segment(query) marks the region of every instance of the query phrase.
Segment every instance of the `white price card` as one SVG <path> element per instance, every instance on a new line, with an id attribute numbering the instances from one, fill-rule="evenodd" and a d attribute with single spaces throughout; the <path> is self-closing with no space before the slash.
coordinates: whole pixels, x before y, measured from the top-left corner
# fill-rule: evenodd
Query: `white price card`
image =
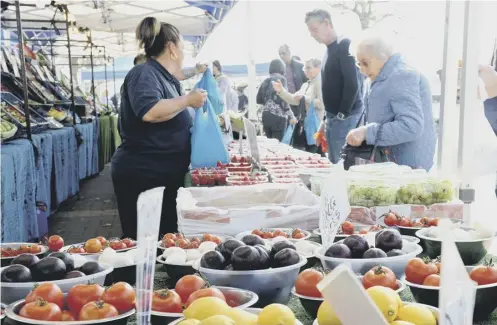
<path id="1" fill-rule="evenodd" d="M 259 162 L 260 158 L 259 149 L 257 141 L 257 136 L 256 129 L 253 123 L 249 120 L 245 118 L 243 118 L 244 126 L 251 153 L 252 158 L 257 162 Z"/>
<path id="2" fill-rule="evenodd" d="M 439 325 L 469 325 L 473 324 L 473 315 L 476 291 L 476 283 L 471 280 L 462 260 L 454 240 L 451 229 L 452 223 L 448 220 L 441 219 L 438 226 L 441 227 L 442 250 L 441 259 L 441 282 L 439 300 L 440 318 Z"/>
<path id="3" fill-rule="evenodd" d="M 345 176 L 345 171 L 343 167 L 343 163 L 339 162 L 336 167 L 323 182 L 323 185 L 321 193 L 321 205 L 319 221 L 319 226 L 322 239 L 323 247 L 327 248 L 332 245 L 337 232 L 340 226 L 347 218 L 351 211 L 348 195 L 347 182 Z"/>
<path id="4" fill-rule="evenodd" d="M 388 325 L 387 321 L 379 309 L 367 293 L 363 286 L 359 281 L 356 275 L 346 266 L 342 264 L 329 273 L 317 286 L 325 299 L 323 303 L 328 303 L 340 321 L 342 325 Z"/>

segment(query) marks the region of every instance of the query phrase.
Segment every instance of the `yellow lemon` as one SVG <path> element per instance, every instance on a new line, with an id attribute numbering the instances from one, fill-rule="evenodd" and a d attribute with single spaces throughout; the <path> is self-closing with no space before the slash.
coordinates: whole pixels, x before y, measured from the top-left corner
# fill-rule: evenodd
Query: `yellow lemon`
<path id="1" fill-rule="evenodd" d="M 229 312 L 227 316 L 228 316 L 235 321 L 236 325 L 257 325 L 258 316 L 247 311 L 239 308 L 232 308 Z"/>
<path id="2" fill-rule="evenodd" d="M 427 307 L 419 305 L 413 304 L 409 304 L 400 308 L 398 314 L 397 319 L 403 321 L 410 322 L 416 325 L 436 325 L 437 323 L 436 319 L 432 312 Z"/>
<path id="3" fill-rule="evenodd" d="M 318 324 L 321 325 L 341 325 L 341 321 L 338 318 L 334 311 L 331 307 L 330 304 L 325 301 L 323 301 L 320 306 L 318 310 L 317 316 Z"/>
<path id="4" fill-rule="evenodd" d="M 258 317 L 257 325 L 295 325 L 296 319 L 294 314 L 290 308 L 284 305 L 275 303 L 267 306 L 261 311 Z"/>
<path id="5" fill-rule="evenodd" d="M 200 324 L 200 321 L 195 319 L 186 319 L 177 324 L 180 325 L 196 325 Z"/>
<path id="6" fill-rule="evenodd" d="M 189 307 L 183 311 L 183 313 L 186 319 L 194 319 L 202 321 L 207 318 L 217 315 L 227 315 L 231 308 L 227 305 L 225 301 L 215 297 L 204 297 L 193 301 Z"/>
<path id="7" fill-rule="evenodd" d="M 198 325 L 236 325 L 235 321 L 228 317 L 223 315 L 216 315 L 207 318 L 200 322 Z"/>
<path id="8" fill-rule="evenodd" d="M 398 296 L 396 292 L 390 288 L 379 286 L 375 286 L 368 289 L 367 288 L 367 292 L 374 302 L 378 307 L 389 323 L 396 319 L 398 312 L 399 307 Z"/>
<path id="9" fill-rule="evenodd" d="M 397 320 L 392 322 L 391 321 L 390 325 L 417 325 L 412 323 L 411 322 L 403 321 L 402 321 Z"/>

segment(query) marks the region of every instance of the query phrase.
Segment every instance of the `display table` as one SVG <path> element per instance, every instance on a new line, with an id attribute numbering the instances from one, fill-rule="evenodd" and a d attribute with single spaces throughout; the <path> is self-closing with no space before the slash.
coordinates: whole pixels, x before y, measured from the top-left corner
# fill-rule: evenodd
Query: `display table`
<path id="1" fill-rule="evenodd" d="M 112 139 L 111 127 L 110 116 L 101 116 L 99 119 L 99 170 L 103 170 L 105 164 L 109 162 L 111 158 L 112 154 L 111 148 L 113 143 L 111 143 Z"/>
<path id="2" fill-rule="evenodd" d="M 2 242 L 25 242 L 30 239 L 39 237 L 38 225 L 38 221 L 36 217 L 36 184 L 34 147 L 30 141 L 23 139 L 19 139 L 1 145 L 1 203 L 2 223 L 1 236 Z"/>

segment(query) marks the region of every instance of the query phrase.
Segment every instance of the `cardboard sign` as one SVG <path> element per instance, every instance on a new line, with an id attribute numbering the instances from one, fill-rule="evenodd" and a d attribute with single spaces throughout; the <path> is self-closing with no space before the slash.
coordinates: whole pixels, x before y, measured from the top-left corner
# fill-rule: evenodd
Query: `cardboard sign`
<path id="1" fill-rule="evenodd" d="M 325 180 L 324 178 L 321 194 L 321 206 L 319 223 L 319 227 L 321 232 L 323 247 L 327 248 L 332 245 L 337 232 L 340 226 L 347 218 L 351 211 L 348 196 L 347 182 L 345 178 L 345 172 L 343 167 L 343 163 L 338 163 L 335 168 Z"/>
<path id="2" fill-rule="evenodd" d="M 442 248 L 441 263 L 442 267 L 441 272 L 441 279 L 439 299 L 440 319 L 439 325 L 469 325 L 473 324 L 473 315 L 476 291 L 476 283 L 471 280 L 458 251 L 451 230 L 452 223 L 448 220 L 441 219 L 438 226 L 442 228 Z"/>
<path id="3" fill-rule="evenodd" d="M 257 162 L 259 162 L 260 158 L 259 149 L 257 141 L 257 136 L 256 129 L 253 123 L 249 120 L 245 118 L 243 118 L 244 126 L 251 153 L 252 158 Z"/>
<path id="4" fill-rule="evenodd" d="M 374 325 L 388 325 L 387 321 L 379 309 L 369 296 L 363 286 L 359 281 L 356 275 L 345 265 L 340 265 L 322 279 L 317 285 L 325 300 L 323 303 L 328 303 L 335 313 L 343 325 L 357 325 L 361 324 Z"/>

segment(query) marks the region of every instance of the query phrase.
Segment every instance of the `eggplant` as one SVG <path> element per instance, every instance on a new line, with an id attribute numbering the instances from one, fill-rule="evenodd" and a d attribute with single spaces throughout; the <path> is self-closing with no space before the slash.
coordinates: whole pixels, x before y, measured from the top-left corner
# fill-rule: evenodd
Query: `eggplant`
<path id="1" fill-rule="evenodd" d="M 343 244 L 344 244 L 349 248 L 351 252 L 352 258 L 361 258 L 365 252 L 369 249 L 369 245 L 367 240 L 365 237 L 357 235 L 351 235 L 347 237 L 347 238 L 343 240 Z"/>
<path id="2" fill-rule="evenodd" d="M 382 249 L 386 253 L 394 249 L 402 249 L 402 237 L 399 231 L 392 229 L 386 229 L 380 233 L 376 238 L 375 243 L 375 247 Z"/>
<path id="3" fill-rule="evenodd" d="M 216 247 L 216 250 L 220 252 L 223 256 L 226 261 L 230 261 L 231 259 L 232 252 L 237 248 L 245 245 L 243 242 L 235 239 L 229 239 L 220 244 Z"/>
<path id="4" fill-rule="evenodd" d="M 292 249 L 296 251 L 296 247 L 292 243 L 287 240 L 284 240 L 274 243 L 271 249 L 271 257 L 274 257 L 274 255 L 283 249 L 288 248 Z"/>
<path id="5" fill-rule="evenodd" d="M 11 264 L 18 264 L 26 266 L 28 268 L 37 263 L 40 259 L 36 255 L 28 253 L 24 253 L 17 256 L 12 260 Z"/>
<path id="6" fill-rule="evenodd" d="M 329 257 L 338 258 L 352 258 L 352 254 L 351 251 L 348 246 L 342 243 L 335 243 L 328 248 L 325 253 L 325 256 Z"/>
<path id="7" fill-rule="evenodd" d="M 2 270 L 1 277 L 1 282 L 11 283 L 28 282 L 32 282 L 32 275 L 30 269 L 23 265 L 19 264 L 12 264 Z"/>
<path id="8" fill-rule="evenodd" d="M 257 270 L 263 268 L 263 264 L 261 258 L 261 250 L 256 248 L 255 246 L 250 246 L 241 246 L 234 250 L 231 259 L 233 270 L 243 271 L 250 270 Z M 265 257 L 263 255 L 263 260 Z"/>
<path id="9" fill-rule="evenodd" d="M 79 268 L 78 270 L 86 275 L 90 275 L 95 274 L 101 272 L 105 270 L 104 266 L 100 263 L 96 261 L 88 261 Z"/>
<path id="10" fill-rule="evenodd" d="M 69 272 L 65 275 L 64 279 L 68 279 L 82 277 L 86 274 L 80 271 L 74 270 Z"/>
<path id="11" fill-rule="evenodd" d="M 398 249 L 394 249 L 390 250 L 390 251 L 386 253 L 387 257 L 391 257 L 405 255 L 405 254 L 402 250 Z"/>
<path id="12" fill-rule="evenodd" d="M 216 251 L 210 251 L 205 253 L 202 257 L 200 262 L 200 266 L 205 268 L 212 269 L 223 270 L 226 266 L 226 261 L 222 254 L 220 252 Z"/>
<path id="13" fill-rule="evenodd" d="M 63 261 L 55 257 L 45 257 L 35 264 L 30 268 L 32 276 L 35 281 L 47 281 L 60 280 L 65 276 L 66 272 L 66 267 Z"/>
<path id="14" fill-rule="evenodd" d="M 270 266 L 271 256 L 271 252 L 266 246 L 258 245 L 257 245 L 253 247 L 255 248 L 259 251 L 260 255 L 260 269 L 268 269 Z"/>
<path id="15" fill-rule="evenodd" d="M 70 272 L 74 270 L 74 259 L 72 255 L 66 252 L 54 252 L 49 255 L 49 256 L 58 258 L 63 261 L 66 266 L 66 272 Z"/>
<path id="16" fill-rule="evenodd" d="M 264 245 L 265 243 L 263 239 L 257 235 L 249 234 L 250 235 L 246 235 L 240 240 L 245 244 L 251 246 L 260 245 Z"/>
<path id="17" fill-rule="evenodd" d="M 363 254 L 362 258 L 366 259 L 375 258 L 383 258 L 387 257 L 387 254 L 382 250 L 378 248 L 370 248 Z"/>
<path id="18" fill-rule="evenodd" d="M 290 248 L 284 248 L 274 255 L 273 259 L 271 261 L 271 267 L 274 268 L 284 267 L 294 265 L 300 262 L 300 255 L 294 250 Z"/>

